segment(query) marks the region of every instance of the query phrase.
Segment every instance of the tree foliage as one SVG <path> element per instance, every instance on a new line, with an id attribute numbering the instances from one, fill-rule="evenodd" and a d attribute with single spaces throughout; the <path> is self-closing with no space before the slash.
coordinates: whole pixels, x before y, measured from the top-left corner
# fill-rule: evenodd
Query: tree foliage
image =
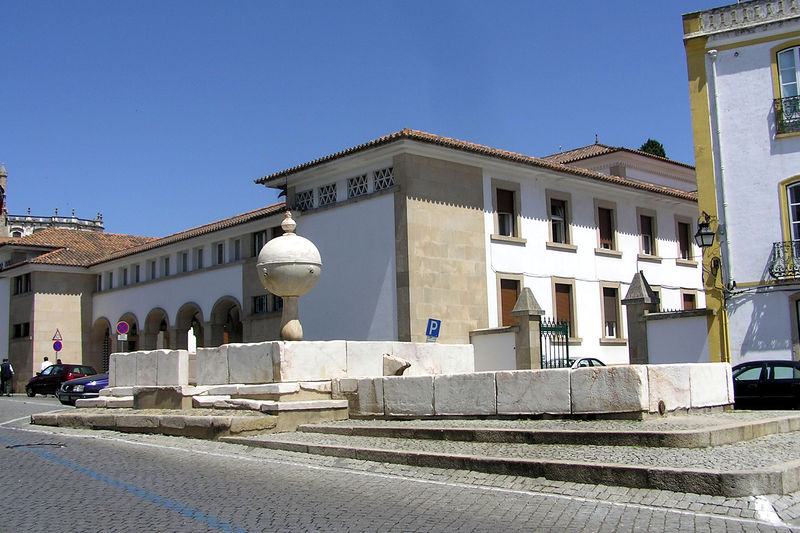
<path id="1" fill-rule="evenodd" d="M 656 140 L 649 138 L 639 149 L 640 151 L 648 153 L 653 155 L 662 157 L 666 158 L 666 153 L 664 148 L 662 144 Z"/>

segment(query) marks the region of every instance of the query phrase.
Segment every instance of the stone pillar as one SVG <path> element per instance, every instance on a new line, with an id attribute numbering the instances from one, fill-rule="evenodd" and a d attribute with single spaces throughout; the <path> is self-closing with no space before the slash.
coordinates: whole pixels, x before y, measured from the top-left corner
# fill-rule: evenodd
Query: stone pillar
<path id="1" fill-rule="evenodd" d="M 526 287 L 522 289 L 514 308 L 510 314 L 515 320 L 518 326 L 515 336 L 516 369 L 520 370 L 529 369 L 541 369 L 541 340 L 540 336 L 541 318 L 544 312 L 539 305 L 530 289 Z"/>
<path id="2" fill-rule="evenodd" d="M 647 337 L 647 324 L 644 317 L 646 313 L 659 312 L 659 299 L 647 282 L 641 270 L 633 276 L 629 290 L 621 303 L 626 307 L 628 331 L 628 338 L 629 360 L 630 364 L 649 364 Z"/>

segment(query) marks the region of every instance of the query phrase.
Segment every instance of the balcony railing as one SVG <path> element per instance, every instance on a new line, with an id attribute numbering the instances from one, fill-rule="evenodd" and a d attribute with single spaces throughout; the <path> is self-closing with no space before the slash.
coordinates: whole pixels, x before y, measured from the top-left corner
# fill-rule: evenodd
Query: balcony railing
<path id="1" fill-rule="evenodd" d="M 800 95 L 774 100 L 774 108 L 777 125 L 777 133 L 787 133 L 800 132 Z"/>
<path id="2" fill-rule="evenodd" d="M 773 246 L 771 259 L 769 267 L 770 274 L 777 279 L 789 279 L 800 278 L 800 241 L 786 241 L 782 242 L 775 242 Z"/>

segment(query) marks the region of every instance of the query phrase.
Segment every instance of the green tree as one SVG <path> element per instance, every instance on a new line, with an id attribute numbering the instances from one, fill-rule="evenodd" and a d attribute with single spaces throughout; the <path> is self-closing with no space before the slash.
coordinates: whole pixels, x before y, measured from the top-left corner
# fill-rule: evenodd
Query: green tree
<path id="1" fill-rule="evenodd" d="M 640 151 L 648 153 L 653 155 L 662 157 L 666 158 L 666 153 L 664 148 L 662 144 L 656 140 L 649 138 L 639 149 Z"/>

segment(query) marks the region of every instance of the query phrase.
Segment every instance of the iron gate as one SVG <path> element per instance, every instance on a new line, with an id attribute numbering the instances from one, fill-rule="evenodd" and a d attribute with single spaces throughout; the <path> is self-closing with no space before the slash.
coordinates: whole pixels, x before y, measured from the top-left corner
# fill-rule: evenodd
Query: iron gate
<path id="1" fill-rule="evenodd" d="M 562 368 L 570 366 L 569 359 L 569 322 L 557 322 L 552 318 L 542 317 L 541 321 L 540 330 L 541 364 L 542 368 Z"/>

